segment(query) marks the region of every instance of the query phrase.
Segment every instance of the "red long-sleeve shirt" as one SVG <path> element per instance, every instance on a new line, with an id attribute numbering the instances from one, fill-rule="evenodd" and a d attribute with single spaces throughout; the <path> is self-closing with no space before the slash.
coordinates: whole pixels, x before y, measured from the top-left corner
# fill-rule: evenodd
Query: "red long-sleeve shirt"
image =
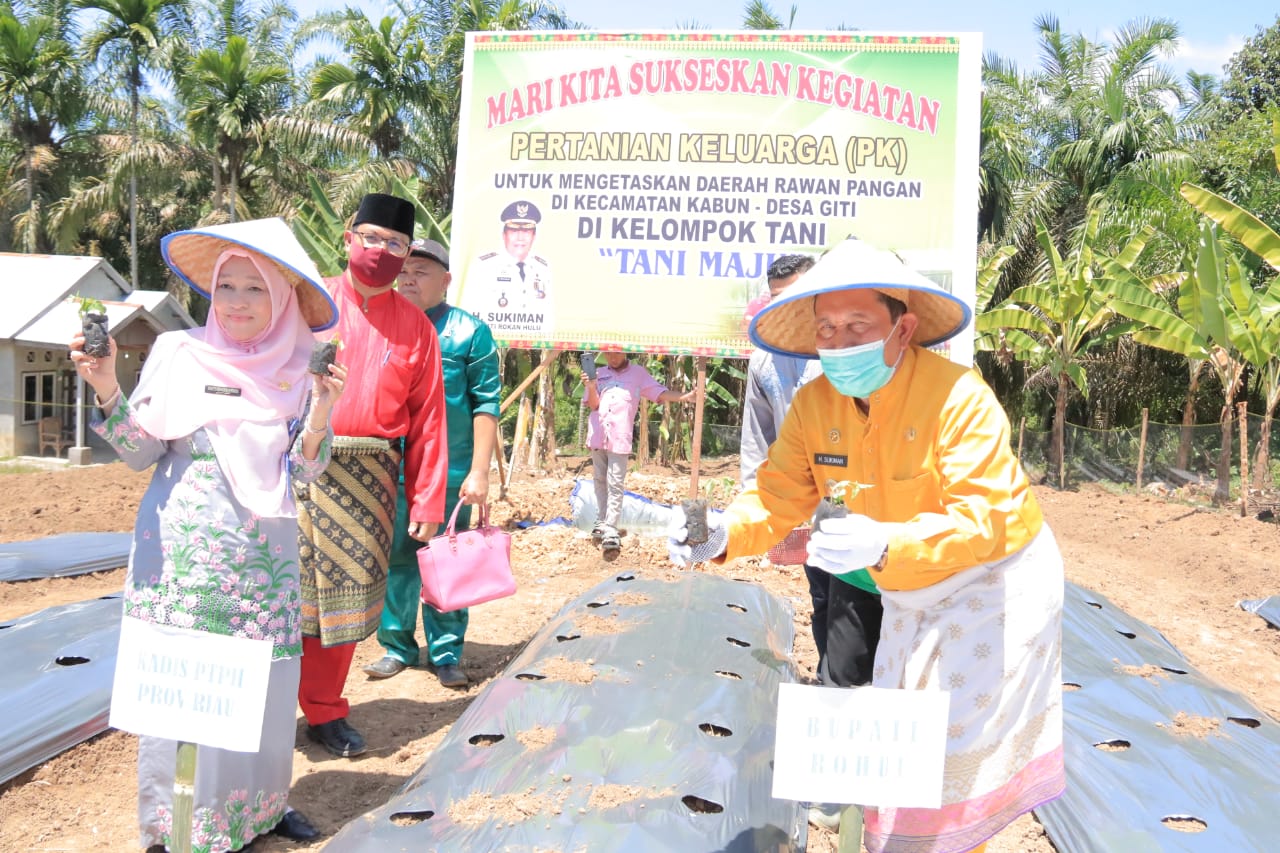
<path id="1" fill-rule="evenodd" d="M 366 299 L 355 291 L 345 274 L 325 280 L 337 307 L 339 319 L 337 327 L 317 334 L 323 340 L 339 334 L 341 343 L 337 358 L 348 370 L 347 384 L 332 413 L 334 435 L 362 437 L 405 438 L 404 471 L 410 521 L 442 523 L 448 467 L 444 390 L 439 343 L 434 327 L 424 313 L 393 289 Z"/>

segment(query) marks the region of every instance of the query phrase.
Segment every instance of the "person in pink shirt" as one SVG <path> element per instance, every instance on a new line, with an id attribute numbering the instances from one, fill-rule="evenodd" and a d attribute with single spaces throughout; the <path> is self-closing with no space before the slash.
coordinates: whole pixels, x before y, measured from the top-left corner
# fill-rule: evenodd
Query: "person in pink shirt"
<path id="1" fill-rule="evenodd" d="M 681 393 L 670 390 L 654 379 L 644 367 L 630 363 L 627 354 L 622 352 L 606 352 L 606 364 L 597 368 L 593 378 L 585 369 L 582 375 L 585 401 L 591 412 L 588 422 L 587 447 L 591 450 L 598 514 L 591 536 L 602 548 L 606 557 L 616 556 L 620 549 L 619 524 L 628 459 L 632 448 L 635 420 L 641 396 L 653 402 L 687 402 L 693 399 L 693 390 Z"/>

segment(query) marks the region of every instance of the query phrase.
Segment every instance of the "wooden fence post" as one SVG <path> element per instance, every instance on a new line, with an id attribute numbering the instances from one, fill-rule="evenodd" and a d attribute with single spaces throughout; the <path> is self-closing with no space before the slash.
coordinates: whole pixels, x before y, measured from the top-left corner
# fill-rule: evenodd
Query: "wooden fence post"
<path id="1" fill-rule="evenodd" d="M 1145 452 L 1148 430 L 1148 410 L 1145 406 L 1142 410 L 1142 416 L 1138 457 L 1136 468 L 1136 487 L 1138 491 L 1142 491 L 1143 482 Z"/>
<path id="2" fill-rule="evenodd" d="M 1248 517 L 1249 490 L 1248 473 L 1247 408 L 1247 402 L 1241 401 L 1237 405 L 1239 425 L 1241 504 L 1241 518 Z"/>

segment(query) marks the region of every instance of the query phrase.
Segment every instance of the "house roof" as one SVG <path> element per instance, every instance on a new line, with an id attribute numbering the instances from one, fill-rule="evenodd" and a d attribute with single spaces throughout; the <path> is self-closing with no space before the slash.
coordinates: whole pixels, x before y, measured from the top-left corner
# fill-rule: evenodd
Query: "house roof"
<path id="1" fill-rule="evenodd" d="M 0 253 L 0 304 L 5 308 L 0 314 L 0 339 L 16 338 L 21 331 L 31 324 L 45 312 L 68 296 L 85 287 L 86 279 L 93 278 L 96 297 L 104 301 L 111 298 L 122 299 L 129 297 L 133 289 L 105 260 L 99 257 Z"/>

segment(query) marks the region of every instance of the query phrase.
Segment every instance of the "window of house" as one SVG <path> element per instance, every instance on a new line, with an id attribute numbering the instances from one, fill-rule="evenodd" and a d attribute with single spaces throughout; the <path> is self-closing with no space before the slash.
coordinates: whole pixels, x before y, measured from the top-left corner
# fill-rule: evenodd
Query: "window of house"
<path id="1" fill-rule="evenodd" d="M 41 418 L 56 414 L 55 403 L 56 371 L 34 373 L 23 373 L 22 378 L 23 395 L 22 400 L 24 424 L 34 423 Z"/>

